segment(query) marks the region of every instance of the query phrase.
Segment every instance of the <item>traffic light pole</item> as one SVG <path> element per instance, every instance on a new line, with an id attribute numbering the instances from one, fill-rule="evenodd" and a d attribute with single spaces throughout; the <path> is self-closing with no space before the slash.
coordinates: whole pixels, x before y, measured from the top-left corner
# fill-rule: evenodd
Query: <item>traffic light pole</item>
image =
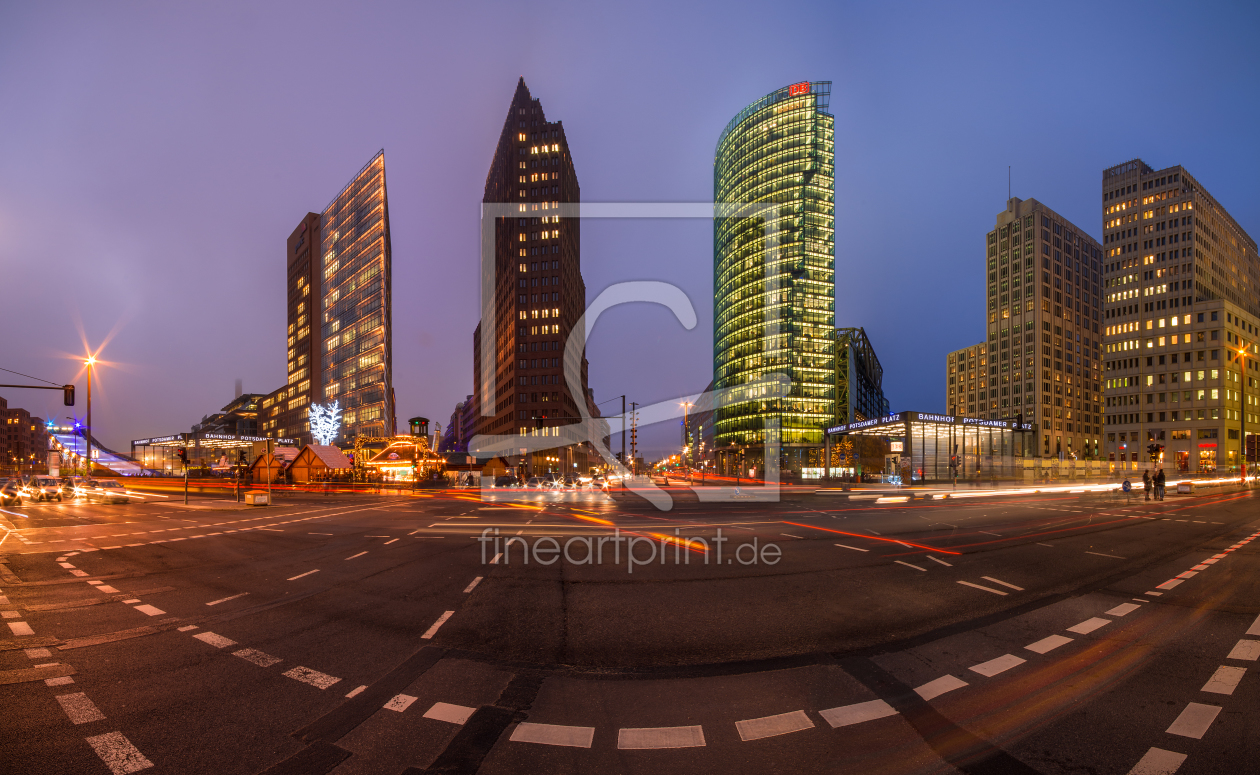
<path id="1" fill-rule="evenodd" d="M 188 505 L 188 465 L 186 460 L 183 467 L 184 479 L 184 505 Z"/>

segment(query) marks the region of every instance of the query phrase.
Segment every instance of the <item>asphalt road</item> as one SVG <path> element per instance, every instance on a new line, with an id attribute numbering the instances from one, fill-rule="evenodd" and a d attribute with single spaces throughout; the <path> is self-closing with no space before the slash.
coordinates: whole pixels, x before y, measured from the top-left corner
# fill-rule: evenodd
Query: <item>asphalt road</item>
<path id="1" fill-rule="evenodd" d="M 37 504 L 0 510 L 0 709 L 0 770 L 18 773 L 593 773 L 1235 773 L 1256 771 L 1260 692 L 1254 673 L 1260 645 L 1256 496 L 1237 489 L 1152 502 L 1063 494 L 879 504 L 811 493 L 788 494 L 778 504 L 735 500 L 708 504 L 675 487 L 673 509 L 660 512 L 634 497 L 536 494 L 485 502 L 475 494 L 287 495 L 265 509 L 198 497 L 188 507 L 154 493 L 127 505 Z"/>

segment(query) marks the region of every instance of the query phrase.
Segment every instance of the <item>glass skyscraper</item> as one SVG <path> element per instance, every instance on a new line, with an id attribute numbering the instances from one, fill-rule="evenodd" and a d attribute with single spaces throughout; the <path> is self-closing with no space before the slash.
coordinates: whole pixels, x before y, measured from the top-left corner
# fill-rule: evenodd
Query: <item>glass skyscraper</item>
<path id="1" fill-rule="evenodd" d="M 819 454 L 823 431 L 835 415 L 834 321 L 834 118 L 828 111 L 831 82 L 801 82 L 774 91 L 740 111 L 719 136 L 714 160 L 714 200 L 718 203 L 714 224 L 714 387 L 737 388 L 777 372 L 791 380 L 790 394 L 782 398 L 749 397 L 716 409 L 715 442 L 720 472 L 764 474 L 764 444 L 777 441 L 782 445 L 781 468 L 798 470 Z"/>
<path id="2" fill-rule="evenodd" d="M 342 439 L 352 439 L 357 435 L 380 437 L 396 433 L 392 383 L 391 322 L 391 247 L 383 150 L 364 167 L 323 212 L 321 222 L 323 314 L 322 327 L 323 402 L 338 401 L 343 412 Z"/>

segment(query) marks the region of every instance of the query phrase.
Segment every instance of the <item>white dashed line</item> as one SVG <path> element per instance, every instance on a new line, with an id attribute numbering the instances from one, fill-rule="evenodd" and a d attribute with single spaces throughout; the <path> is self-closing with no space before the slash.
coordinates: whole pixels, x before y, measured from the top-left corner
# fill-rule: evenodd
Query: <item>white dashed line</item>
<path id="1" fill-rule="evenodd" d="M 234 655 L 261 667 L 266 668 L 276 664 L 282 661 L 281 659 L 267 654 L 258 650 L 246 648 L 232 653 Z"/>
<path id="2" fill-rule="evenodd" d="M 893 562 L 901 565 L 912 568 L 916 570 L 926 572 L 927 569 L 922 567 L 898 560 Z"/>
<path id="3" fill-rule="evenodd" d="M 1187 706 L 1168 729 L 1167 733 L 1200 740 L 1220 712 L 1220 707 L 1190 702 Z"/>
<path id="4" fill-rule="evenodd" d="M 590 748 L 595 728 L 521 722 L 513 731 L 509 739 L 518 742 L 526 742 L 569 747 Z"/>
<path id="5" fill-rule="evenodd" d="M 1059 635 L 1051 635 L 1036 642 L 1028 645 L 1024 648 L 1039 654 L 1044 654 L 1054 649 L 1073 641 L 1074 639 Z"/>
<path id="6" fill-rule="evenodd" d="M 105 734 L 86 738 L 86 740 L 114 775 L 125 775 L 155 766 L 119 731 Z"/>
<path id="7" fill-rule="evenodd" d="M 316 569 L 297 575 L 286 580 L 291 581 L 296 580 L 315 573 L 319 572 L 319 569 Z"/>
<path id="8" fill-rule="evenodd" d="M 342 679 L 327 675 L 309 668 L 299 666 L 286 671 L 283 675 L 290 678 L 316 687 L 322 690 L 327 688 L 335 684 Z"/>
<path id="9" fill-rule="evenodd" d="M 422 639 L 431 639 L 442 625 L 453 615 L 454 611 L 446 611 L 438 618 L 430 628 L 422 635 Z"/>
<path id="10" fill-rule="evenodd" d="M 951 675 L 946 675 L 921 686 L 913 690 L 918 694 L 927 702 L 948 692 L 968 685 L 966 682 Z"/>
<path id="11" fill-rule="evenodd" d="M 364 691 L 368 687 L 365 685 L 360 685 L 350 692 L 344 696 L 347 698 L 352 698 L 358 695 Z"/>
<path id="12" fill-rule="evenodd" d="M 1112 622 L 1110 620 L 1094 617 L 1071 627 L 1066 630 L 1072 632 L 1079 634 L 1088 634 Z"/>
<path id="13" fill-rule="evenodd" d="M 166 612 L 148 604 L 134 606 L 134 609 L 149 616 L 161 615 Z"/>
<path id="14" fill-rule="evenodd" d="M 209 631 L 196 634 L 193 637 L 217 648 L 222 648 L 237 645 L 235 641 Z"/>
<path id="15" fill-rule="evenodd" d="M 1246 668 L 1230 666 L 1220 666 L 1209 681 L 1202 687 L 1201 691 L 1227 695 L 1232 695 L 1246 672 Z"/>
<path id="16" fill-rule="evenodd" d="M 702 726 L 690 726 L 651 728 L 623 728 L 619 730 L 617 748 L 622 749 L 663 749 L 701 747 L 706 745 Z"/>
<path id="17" fill-rule="evenodd" d="M 1015 585 L 992 577 L 982 576 L 982 579 L 1019 591 L 1024 591 L 1024 588 Z"/>
<path id="18" fill-rule="evenodd" d="M 469 707 L 446 703 L 438 701 L 422 717 L 459 725 L 466 723 L 476 709 Z"/>
<path id="19" fill-rule="evenodd" d="M 362 556 L 368 553 L 367 551 L 363 551 L 363 552 L 358 553 L 349 557 L 345 558 L 347 560 L 354 559 L 358 557 Z"/>
<path id="20" fill-rule="evenodd" d="M 498 564 L 499 559 L 502 557 L 502 552 L 498 553 L 491 559 L 490 564 Z"/>
<path id="21" fill-rule="evenodd" d="M 835 546 L 861 552 L 869 552 L 869 549 L 860 548 L 842 544 L 835 544 Z"/>
<path id="22" fill-rule="evenodd" d="M 470 593 L 484 578 L 478 575 L 463 591 L 465 593 Z"/>
<path id="23" fill-rule="evenodd" d="M 1139 609 L 1140 605 L 1133 603 L 1124 603 L 1104 612 L 1106 615 L 1120 617 Z"/>
<path id="24" fill-rule="evenodd" d="M 249 594 L 248 592 L 241 593 L 206 603 L 207 606 L 213 606 L 239 598 Z"/>
<path id="25" fill-rule="evenodd" d="M 927 559 L 931 560 L 941 565 L 948 567 L 953 567 L 952 564 L 945 561 L 937 558 L 933 556 L 928 555 Z"/>
<path id="26" fill-rule="evenodd" d="M 1109 554 L 1087 551 L 1083 553 L 1117 559 L 1127 559 L 1127 558 Z"/>
<path id="27" fill-rule="evenodd" d="M 834 728 L 858 724 L 867 721 L 897 715 L 897 711 L 882 699 L 865 702 L 823 710 L 819 712 L 820 716 Z"/>
<path id="28" fill-rule="evenodd" d="M 176 629 L 180 632 L 184 632 L 193 630 L 198 629 L 198 625 L 185 625 Z"/>
<path id="29" fill-rule="evenodd" d="M 970 670 L 986 677 L 991 677 L 1005 671 L 1024 663 L 1026 660 L 1011 654 L 1006 654 L 1002 656 L 970 667 Z"/>
<path id="30" fill-rule="evenodd" d="M 961 580 L 956 583 L 974 588 L 1002 596 L 1008 595 L 1008 593 L 981 585 Z"/>
<path id="31" fill-rule="evenodd" d="M 1260 641 L 1241 639 L 1235 645 L 1227 657 L 1229 659 L 1251 661 L 1256 661 L 1260 656 Z"/>
<path id="32" fill-rule="evenodd" d="M 790 712 L 766 717 L 739 721 L 735 724 L 741 740 L 748 741 L 783 735 L 814 728 L 814 724 L 803 710 Z"/>
<path id="33" fill-rule="evenodd" d="M 389 700 L 382 708 L 401 713 L 409 707 L 418 699 L 417 697 L 400 693 Z"/>
<path id="34" fill-rule="evenodd" d="M 28 623 L 19 621 L 20 622 L 9 622 L 8 625 L 10 629 L 15 636 L 25 636 L 34 635 L 34 632 Z"/>
<path id="35" fill-rule="evenodd" d="M 106 718 L 89 698 L 82 692 L 55 696 L 71 722 L 77 725 L 102 720 Z"/>

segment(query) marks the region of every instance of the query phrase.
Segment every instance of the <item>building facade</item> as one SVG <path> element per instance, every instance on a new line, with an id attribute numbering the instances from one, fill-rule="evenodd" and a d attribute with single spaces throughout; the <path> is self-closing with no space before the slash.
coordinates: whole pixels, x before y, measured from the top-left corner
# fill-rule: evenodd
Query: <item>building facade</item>
<path id="1" fill-rule="evenodd" d="M 1260 317 L 1260 270 L 1256 243 L 1185 168 L 1177 166 L 1156 170 L 1137 158 L 1103 171 L 1101 197 L 1105 250 L 1105 318 L 1106 452 L 1109 459 L 1128 467 L 1156 462 L 1168 469 L 1192 472 L 1238 468 L 1244 438 L 1256 427 L 1260 374 L 1257 364 Z"/>
<path id="2" fill-rule="evenodd" d="M 392 378 L 392 259 L 384 155 L 380 150 L 321 213 L 308 213 L 287 239 L 287 383 L 260 400 L 262 432 L 267 436 L 293 438 L 304 444 L 312 442 L 308 420 L 310 404 L 337 402 L 342 412 L 342 428 L 338 443 L 350 443 L 356 436 L 383 437 L 397 433 Z"/>
<path id="3" fill-rule="evenodd" d="M 3 423 L 0 427 L 0 471 L 18 474 L 46 473 L 48 461 L 48 435 L 44 421 L 34 417 L 25 409 L 9 407 L 6 399 L 0 396 L 0 419 Z"/>
<path id="4" fill-rule="evenodd" d="M 839 328 L 835 330 L 836 423 L 850 423 L 890 414 L 890 406 L 882 391 L 882 368 L 864 328 Z"/>
<path id="5" fill-rule="evenodd" d="M 714 222 L 714 388 L 737 389 L 771 374 L 785 374 L 791 382 L 787 397 L 739 396 L 735 402 L 716 408 L 713 422 L 719 473 L 751 470 L 763 474 L 766 444 L 780 444 L 782 469 L 799 471 L 822 446 L 824 429 L 835 417 L 834 234 L 834 117 L 828 113 L 831 82 L 802 82 L 774 91 L 740 111 L 720 134 L 714 160 L 714 202 L 719 203 Z M 742 204 L 765 205 L 756 216 L 742 216 L 730 207 Z"/>
<path id="6" fill-rule="evenodd" d="M 947 392 L 947 406 L 959 406 L 958 413 L 988 419 L 1020 417 L 1037 426 L 1039 455 L 1067 459 L 1094 459 L 1102 452 L 1101 335 L 1103 315 L 1101 299 L 1102 246 L 1084 231 L 1037 200 L 1011 198 L 986 238 L 987 337 L 984 349 L 969 348 L 949 354 Z M 961 379 L 959 354 L 967 352 L 966 383 Z M 973 379 L 972 361 L 977 361 Z"/>
<path id="7" fill-rule="evenodd" d="M 983 415 L 977 413 L 977 407 L 988 408 L 988 372 L 987 343 L 982 342 L 952 352 L 947 355 L 946 413 L 953 415 L 962 415 L 989 418 L 987 410 Z"/>
<path id="8" fill-rule="evenodd" d="M 482 373 L 483 320 L 474 332 L 474 414 L 477 435 L 559 436 L 559 426 L 576 422 L 580 402 L 592 416 L 598 415 L 587 390 L 587 362 L 583 348 L 579 367 L 581 386 L 569 386 L 564 375 L 565 347 L 570 335 L 584 337 L 584 331 L 574 329 L 585 310 L 585 286 L 581 271 L 579 219 L 563 219 L 555 214 L 560 203 L 580 203 L 580 189 L 562 121 L 548 121 L 538 98 L 533 98 L 521 77 L 511 102 L 485 184 L 483 203 L 517 205 L 518 217 L 496 219 L 494 226 L 494 308 L 493 355 L 484 362 L 493 364 L 493 373 Z M 515 462 L 521 475 L 557 470 L 586 472 L 588 460 L 585 449 L 568 446 L 529 453 Z M 487 401 L 488 385 L 493 385 L 494 402 Z"/>

